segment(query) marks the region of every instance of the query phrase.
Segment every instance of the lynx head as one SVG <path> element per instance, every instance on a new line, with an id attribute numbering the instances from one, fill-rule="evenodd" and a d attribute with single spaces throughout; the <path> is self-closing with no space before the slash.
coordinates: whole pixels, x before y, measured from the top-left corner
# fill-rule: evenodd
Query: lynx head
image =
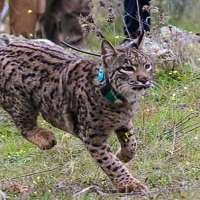
<path id="1" fill-rule="evenodd" d="M 142 40 L 140 37 L 139 39 L 133 42 L 128 46 L 122 49 L 115 49 L 108 41 L 104 40 L 102 41 L 101 48 L 103 65 L 103 69 L 105 74 L 105 80 L 106 84 L 110 86 L 116 96 L 127 102 L 133 102 L 137 100 L 140 96 L 144 94 L 146 89 L 150 87 L 152 82 L 152 62 L 150 58 L 140 49 L 139 51 Z"/>

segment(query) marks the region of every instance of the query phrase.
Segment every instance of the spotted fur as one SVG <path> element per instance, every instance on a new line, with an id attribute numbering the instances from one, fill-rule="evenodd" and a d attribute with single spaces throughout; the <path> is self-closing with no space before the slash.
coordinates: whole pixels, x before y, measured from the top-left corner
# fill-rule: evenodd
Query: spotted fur
<path id="1" fill-rule="evenodd" d="M 132 120 L 138 109 L 138 102 L 140 98 L 151 84 L 152 64 L 150 59 L 141 51 L 131 47 L 127 47 L 124 49 L 116 49 L 104 39 L 101 46 L 102 58 L 96 61 L 92 60 L 84 59 L 66 52 L 58 47 L 34 41 L 22 41 L 14 42 L 4 46 L 0 50 L 0 105 L 11 115 L 14 122 L 23 137 L 43 150 L 49 149 L 56 145 L 56 139 L 53 133 L 43 128 L 38 126 L 36 122 L 39 112 L 47 122 L 60 129 L 70 133 L 80 138 L 94 159 L 110 179 L 119 192 L 147 192 L 147 187 L 141 183 L 131 175 L 123 163 L 131 160 L 135 153 L 137 145 Z M 114 131 L 119 139 L 121 147 L 115 155 L 112 151 L 107 141 L 109 137 Z M 108 84 L 113 93 L 117 97 L 117 101 L 111 101 L 104 96 L 101 91 L 103 84 Z M 104 82 L 99 82 L 97 78 L 100 66 L 103 66 L 105 78 Z"/>

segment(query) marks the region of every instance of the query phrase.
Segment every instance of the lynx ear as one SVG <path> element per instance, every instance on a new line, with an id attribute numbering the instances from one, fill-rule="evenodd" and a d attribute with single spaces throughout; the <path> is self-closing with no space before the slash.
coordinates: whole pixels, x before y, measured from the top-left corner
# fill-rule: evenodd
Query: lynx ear
<path id="1" fill-rule="evenodd" d="M 124 48 L 130 47 L 128 48 L 133 48 L 133 47 L 137 49 L 142 49 L 142 48 L 144 41 L 145 35 L 144 30 L 143 28 L 139 36 L 134 40 L 130 42 L 122 48 L 126 47 Z"/>
<path id="2" fill-rule="evenodd" d="M 142 48 L 144 41 L 145 35 L 143 27 L 140 34 L 134 41 L 133 39 L 133 43 L 132 41 L 130 45 L 133 47 L 137 48 L 138 49 L 142 49 Z"/>
<path id="3" fill-rule="evenodd" d="M 105 57 L 110 56 L 112 56 L 116 54 L 117 53 L 115 49 L 112 45 L 111 43 L 104 39 L 103 38 L 101 45 L 101 55 L 103 56 L 107 56 Z"/>

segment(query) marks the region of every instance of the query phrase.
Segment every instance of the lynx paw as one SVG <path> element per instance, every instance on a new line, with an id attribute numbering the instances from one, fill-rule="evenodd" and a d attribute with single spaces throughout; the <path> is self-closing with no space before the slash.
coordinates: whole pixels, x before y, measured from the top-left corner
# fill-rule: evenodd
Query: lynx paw
<path id="1" fill-rule="evenodd" d="M 137 181 L 132 181 L 131 183 L 118 186 L 117 189 L 118 192 L 121 193 L 141 193 L 143 195 L 147 195 L 148 190 L 147 186 L 146 186 L 138 181 L 136 180 Z"/>
<path id="2" fill-rule="evenodd" d="M 39 147 L 42 150 L 46 150 L 50 149 L 57 144 L 56 139 L 53 133 L 44 129 L 40 128 L 36 128 L 30 135 L 27 135 L 26 139 L 28 140 Z"/>

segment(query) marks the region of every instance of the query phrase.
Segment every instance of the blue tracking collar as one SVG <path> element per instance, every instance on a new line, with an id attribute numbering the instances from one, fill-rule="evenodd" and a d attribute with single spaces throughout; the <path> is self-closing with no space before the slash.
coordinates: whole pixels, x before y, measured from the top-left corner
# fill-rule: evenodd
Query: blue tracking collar
<path id="1" fill-rule="evenodd" d="M 114 102 L 118 99 L 117 98 L 113 91 L 112 92 L 112 88 L 111 86 L 107 81 L 106 83 L 105 76 L 103 66 L 100 66 L 100 68 L 98 74 L 98 80 L 101 84 L 100 90 L 103 96 L 108 100 L 112 102 Z"/>

